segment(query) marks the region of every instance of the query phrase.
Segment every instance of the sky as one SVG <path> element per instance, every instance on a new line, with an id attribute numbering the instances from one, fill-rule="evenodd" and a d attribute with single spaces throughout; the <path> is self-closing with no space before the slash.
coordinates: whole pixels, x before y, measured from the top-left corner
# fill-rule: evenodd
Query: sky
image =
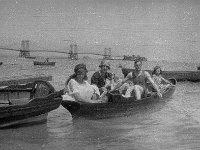
<path id="1" fill-rule="evenodd" d="M 188 61 L 193 62 L 200 62 L 200 53 L 199 49 L 200 45 L 200 0 L 0 0 L 0 47 L 15 48 L 20 49 L 22 40 L 30 40 L 30 50 L 46 50 L 69 51 L 69 45 L 74 43 L 78 45 L 78 52 L 94 52 L 103 54 L 105 48 L 111 48 L 113 55 L 140 55 L 146 57 L 150 60 Z M 13 54 L 13 52 L 0 50 L 0 54 Z"/>

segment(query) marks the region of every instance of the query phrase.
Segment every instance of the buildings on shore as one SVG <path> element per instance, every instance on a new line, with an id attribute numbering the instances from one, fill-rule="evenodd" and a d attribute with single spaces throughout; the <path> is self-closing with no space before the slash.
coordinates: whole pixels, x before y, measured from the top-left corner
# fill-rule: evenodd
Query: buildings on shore
<path id="1" fill-rule="evenodd" d="M 147 61 L 147 58 L 145 57 L 143 57 L 139 55 L 135 56 L 136 55 L 129 56 L 131 55 L 124 55 L 123 58 L 123 60 L 135 61 L 136 60 Z"/>

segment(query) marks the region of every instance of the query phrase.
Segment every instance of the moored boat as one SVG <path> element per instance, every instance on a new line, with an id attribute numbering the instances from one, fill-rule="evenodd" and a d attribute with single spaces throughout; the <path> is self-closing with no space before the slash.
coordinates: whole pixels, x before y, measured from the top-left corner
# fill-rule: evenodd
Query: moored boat
<path id="1" fill-rule="evenodd" d="M 17 125 L 26 124 L 31 124 L 39 123 L 47 121 L 47 117 L 48 113 L 49 112 L 59 107 L 62 100 L 61 96 L 60 96 L 59 92 L 56 92 L 51 84 L 45 81 L 36 81 L 34 82 L 33 82 L 21 85 L 12 85 L 0 88 L 0 128 L 8 127 Z"/>
<path id="2" fill-rule="evenodd" d="M 200 72 L 198 71 L 162 71 L 162 76 L 165 78 L 175 78 L 178 82 L 180 81 L 184 81 L 199 82 L 200 80 Z M 133 69 L 123 68 L 122 67 L 122 72 L 125 78 L 125 75 L 126 77 L 128 73 L 132 71 L 133 71 Z M 152 71 L 152 70 L 145 70 L 148 71 L 151 75 Z"/>
<path id="3" fill-rule="evenodd" d="M 94 119 L 98 119 L 114 117 L 123 116 L 134 114 L 138 111 L 142 111 L 148 107 L 152 107 L 157 104 L 164 102 L 165 103 L 172 96 L 175 91 L 176 85 L 176 80 L 174 79 L 169 79 L 173 85 L 174 86 L 170 86 L 163 94 L 163 98 L 159 98 L 155 92 L 148 94 L 148 96 L 140 100 L 135 100 L 135 98 L 133 97 L 126 98 L 119 94 L 109 93 L 108 94 L 108 98 L 109 98 L 108 102 L 104 103 L 86 103 L 71 101 L 62 101 L 61 105 L 68 110 L 71 114 L 73 118 L 81 117 L 85 118 Z"/>
<path id="4" fill-rule="evenodd" d="M 55 66 L 55 62 L 45 62 L 35 61 L 33 62 L 35 66 L 36 65 L 47 66 Z"/>

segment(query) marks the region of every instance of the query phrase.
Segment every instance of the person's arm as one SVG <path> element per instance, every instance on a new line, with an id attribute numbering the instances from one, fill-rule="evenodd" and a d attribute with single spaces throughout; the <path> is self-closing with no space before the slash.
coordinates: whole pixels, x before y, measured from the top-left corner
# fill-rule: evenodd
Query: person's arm
<path id="1" fill-rule="evenodd" d="M 69 92 L 68 88 L 67 81 L 65 83 L 64 92 L 63 93 L 65 94 Z"/>
<path id="2" fill-rule="evenodd" d="M 106 79 L 106 83 L 104 87 L 106 88 L 110 86 L 111 86 L 112 80 Z"/>
<path id="3" fill-rule="evenodd" d="M 173 85 L 171 82 L 161 76 L 161 79 L 165 82 L 171 85 Z"/>
<path id="4" fill-rule="evenodd" d="M 145 74 L 148 80 L 152 85 L 155 89 L 156 90 L 159 97 L 162 97 L 162 95 L 160 91 L 158 86 L 156 85 L 154 81 L 151 77 L 149 73 L 145 71 Z"/>
<path id="5" fill-rule="evenodd" d="M 122 81 L 117 84 L 111 91 L 113 91 L 119 88 L 126 82 L 131 78 L 132 78 L 132 72 L 131 72 L 123 79 L 122 80 Z"/>

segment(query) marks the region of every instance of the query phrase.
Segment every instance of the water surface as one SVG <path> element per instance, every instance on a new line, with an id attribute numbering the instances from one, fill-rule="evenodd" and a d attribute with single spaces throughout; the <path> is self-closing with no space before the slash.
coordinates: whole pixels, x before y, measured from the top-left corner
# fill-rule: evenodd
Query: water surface
<path id="1" fill-rule="evenodd" d="M 73 120 L 69 112 L 61 106 L 57 109 L 49 113 L 47 122 L 42 124 L 0 130 L 0 150 L 21 150 L 25 149 L 36 150 L 46 150 L 62 150 L 66 149 L 79 150 L 107 149 L 112 150 L 122 149 L 153 150 L 157 149 L 168 150 L 176 150 L 200 149 L 200 117 L 200 100 L 200 83 L 184 82 L 178 82 L 177 88 L 173 96 L 167 102 L 144 109 L 130 116 L 115 118 L 96 120 L 91 120 L 83 119 Z M 82 59 L 77 61 L 61 59 L 53 59 L 57 62 L 55 67 L 47 67 L 33 66 L 33 60 L 12 57 L 2 57 L 1 59 L 4 63 L 1 67 L 0 78 L 15 76 L 23 76 L 32 74 L 37 75 L 44 74 L 53 76 L 53 81 L 50 82 L 58 91 L 64 87 L 64 83 L 70 74 L 73 73 L 73 69 L 76 64 L 82 62 L 86 63 L 89 71 L 89 78 L 98 68 L 100 60 L 84 60 Z M 164 70 L 196 70 L 196 64 L 164 62 L 149 62 L 144 64 L 144 68 L 152 69 L 155 65 L 160 64 Z M 118 76 L 122 77 L 121 70 L 117 66 L 121 64 L 127 67 L 133 67 L 133 62 L 111 61 L 112 71 L 116 73 Z"/>

